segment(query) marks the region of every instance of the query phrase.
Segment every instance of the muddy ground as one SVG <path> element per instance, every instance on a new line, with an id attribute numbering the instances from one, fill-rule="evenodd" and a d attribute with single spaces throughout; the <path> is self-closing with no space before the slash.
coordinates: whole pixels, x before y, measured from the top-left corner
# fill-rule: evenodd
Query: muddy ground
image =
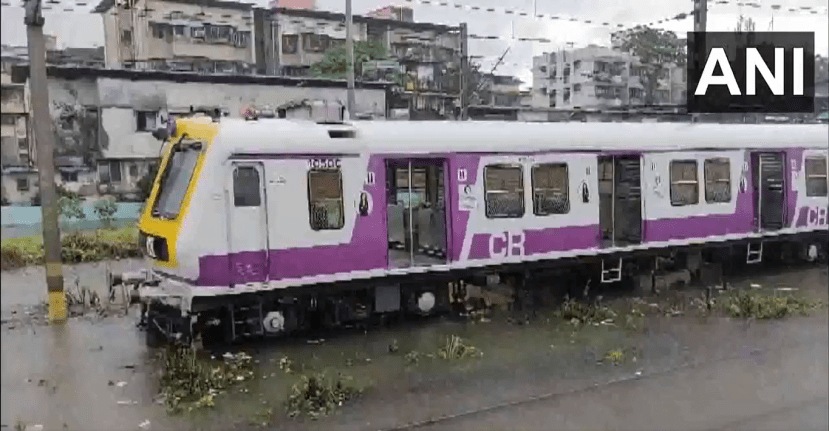
<path id="1" fill-rule="evenodd" d="M 43 309 L 38 306 L 45 294 L 42 269 L 2 272 L 2 424 L 5 429 L 81 430 L 224 430 L 285 429 L 380 430 L 418 427 L 433 430 L 578 430 L 700 430 L 825 430 L 829 425 L 829 343 L 829 324 L 825 307 L 810 316 L 761 321 L 707 315 L 700 306 L 701 292 L 689 289 L 677 295 L 617 300 L 619 315 L 596 325 L 572 325 L 545 309 L 529 324 L 512 324 L 500 315 L 465 322 L 434 320 L 380 330 L 343 332 L 325 335 L 325 340 L 301 340 L 244 346 L 255 360 L 255 379 L 242 383 L 216 398 L 214 407 L 170 416 L 158 398 L 158 362 L 146 348 L 133 316 L 124 317 L 124 307 L 112 306 L 109 311 L 74 318 L 61 328 L 42 324 Z M 292 384 L 298 381 L 300 374 L 314 371 L 346 375 L 363 393 L 328 416 L 315 420 L 287 417 L 285 404 Z M 827 301 L 827 268 L 813 267 L 732 280 L 732 286 L 759 289 L 796 288 L 798 294 Z M 73 272 L 81 281 L 77 284 L 105 294 L 104 264 L 76 266 L 66 279 L 74 287 Z M 459 335 L 482 354 L 446 361 L 436 353 L 450 335 Z M 140 261 L 123 261 L 112 264 L 117 271 L 140 269 Z"/>

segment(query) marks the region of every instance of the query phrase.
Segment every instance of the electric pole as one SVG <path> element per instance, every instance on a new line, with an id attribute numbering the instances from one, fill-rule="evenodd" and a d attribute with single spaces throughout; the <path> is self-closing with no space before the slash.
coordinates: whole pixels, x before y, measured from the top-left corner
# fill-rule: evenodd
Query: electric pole
<path id="1" fill-rule="evenodd" d="M 354 50 L 353 29 L 353 23 L 352 0 L 346 0 L 346 40 L 345 42 L 346 56 L 347 90 L 347 108 L 350 119 L 355 115 L 355 93 L 354 95 L 355 79 Z"/>
<path id="2" fill-rule="evenodd" d="M 460 49 L 460 68 L 459 91 L 459 96 L 460 112 L 459 119 L 463 121 L 467 119 L 468 98 L 472 95 L 468 93 L 469 80 L 471 79 L 470 73 L 468 47 L 468 32 L 466 23 L 461 23 L 459 27 Z"/>
<path id="3" fill-rule="evenodd" d="M 707 0 L 694 0 L 694 27 L 695 37 L 694 43 L 696 52 L 702 54 L 694 56 L 696 64 L 694 66 L 694 70 L 701 71 L 705 63 L 707 55 L 707 50 L 705 37 L 704 33 L 707 27 Z M 699 122 L 699 115 L 695 113 L 692 116 L 692 122 Z M 686 94 L 686 97 L 690 97 L 691 95 Z"/>
<path id="4" fill-rule="evenodd" d="M 36 147 L 36 159 L 39 178 L 39 191 L 41 200 L 44 258 L 48 296 L 48 317 L 51 322 L 62 323 L 67 319 L 67 308 L 63 282 L 60 234 L 58 220 L 57 192 L 55 183 L 54 154 L 54 137 L 51 125 L 46 65 L 46 51 L 43 31 L 44 19 L 41 8 L 41 0 L 26 0 L 24 22 L 27 28 L 29 67 L 29 81 L 33 128 Z"/>

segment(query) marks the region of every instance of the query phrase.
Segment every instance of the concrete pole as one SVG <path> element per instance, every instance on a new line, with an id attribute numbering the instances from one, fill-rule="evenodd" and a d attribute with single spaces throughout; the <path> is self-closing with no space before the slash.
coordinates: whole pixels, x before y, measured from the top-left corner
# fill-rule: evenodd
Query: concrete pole
<path id="1" fill-rule="evenodd" d="M 694 32 L 705 32 L 707 27 L 707 0 L 694 0 Z M 697 52 L 707 53 L 705 37 L 696 36 L 694 41 Z M 705 59 L 704 57 L 702 58 L 695 58 L 698 63 L 694 69 L 698 69 L 704 65 Z M 699 122 L 699 115 L 695 113 L 692 116 L 692 122 Z M 702 47 L 704 49 L 699 49 L 698 47 Z M 686 94 L 687 97 L 691 96 Z"/>
<path id="2" fill-rule="evenodd" d="M 42 13 L 40 0 L 28 0 L 25 7 L 26 13 L 24 19 L 27 29 L 29 65 L 30 69 L 29 78 L 32 118 L 36 149 L 36 159 L 39 178 L 39 191 L 41 198 L 44 258 L 48 296 L 48 317 L 51 322 L 62 323 L 67 319 L 67 308 L 63 282 L 60 234 L 58 220 L 58 199 L 55 181 L 54 153 L 54 138 L 49 110 L 49 98 L 47 86 L 46 57 L 45 41 L 43 31 L 44 19 Z"/>
<path id="3" fill-rule="evenodd" d="M 469 90 L 469 81 L 471 78 L 469 64 L 468 41 L 468 31 L 466 23 L 461 23 L 459 27 L 460 49 L 460 78 L 459 87 L 460 121 L 467 120 L 468 98 L 472 96 Z"/>
<path id="4" fill-rule="evenodd" d="M 352 0 L 346 0 L 346 40 L 345 42 L 346 56 L 347 90 L 347 108 L 349 117 L 353 118 L 355 114 L 355 93 L 354 95 L 355 79 L 354 50 L 353 29 L 353 23 Z"/>

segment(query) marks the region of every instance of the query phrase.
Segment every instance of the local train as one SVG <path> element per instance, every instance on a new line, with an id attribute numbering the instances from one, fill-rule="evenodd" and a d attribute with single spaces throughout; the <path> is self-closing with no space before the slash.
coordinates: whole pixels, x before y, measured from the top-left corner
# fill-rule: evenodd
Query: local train
<path id="1" fill-rule="evenodd" d="M 446 309 L 461 284 L 523 280 L 546 269 L 587 274 L 596 282 L 621 282 L 654 256 L 682 253 L 716 264 L 719 258 L 708 249 L 736 250 L 749 263 L 760 263 L 772 243 L 786 243 L 811 260 L 827 251 L 829 126 L 670 123 L 365 122 L 296 120 L 250 116 L 246 118 L 191 117 L 170 120 L 159 172 L 139 221 L 141 243 L 151 264 L 151 278 L 139 290 L 145 309 L 148 343 L 210 335 L 229 341 L 248 336 L 291 333 L 314 323 L 334 325 L 390 313 L 407 312 L 426 314 Z"/>

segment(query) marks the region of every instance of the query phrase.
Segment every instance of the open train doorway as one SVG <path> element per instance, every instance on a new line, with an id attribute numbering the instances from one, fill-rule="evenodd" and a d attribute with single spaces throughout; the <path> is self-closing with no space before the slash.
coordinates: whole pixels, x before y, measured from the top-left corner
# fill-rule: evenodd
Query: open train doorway
<path id="1" fill-rule="evenodd" d="M 642 197 L 641 174 L 641 156 L 637 155 L 631 156 L 602 156 L 598 158 L 600 223 L 603 247 L 612 247 L 638 244 L 642 243 Z"/>
<path id="2" fill-rule="evenodd" d="M 387 218 L 389 251 L 389 268 L 397 268 L 445 264 L 447 257 L 445 170 L 445 159 L 396 159 L 387 161 L 386 190 L 388 198 Z"/>
<path id="3" fill-rule="evenodd" d="M 754 218 L 755 228 L 759 231 L 779 230 L 784 227 L 785 212 L 786 186 L 785 160 L 783 154 L 778 152 L 758 152 L 752 154 L 751 161 L 752 165 L 751 170 L 752 174 Z"/>

